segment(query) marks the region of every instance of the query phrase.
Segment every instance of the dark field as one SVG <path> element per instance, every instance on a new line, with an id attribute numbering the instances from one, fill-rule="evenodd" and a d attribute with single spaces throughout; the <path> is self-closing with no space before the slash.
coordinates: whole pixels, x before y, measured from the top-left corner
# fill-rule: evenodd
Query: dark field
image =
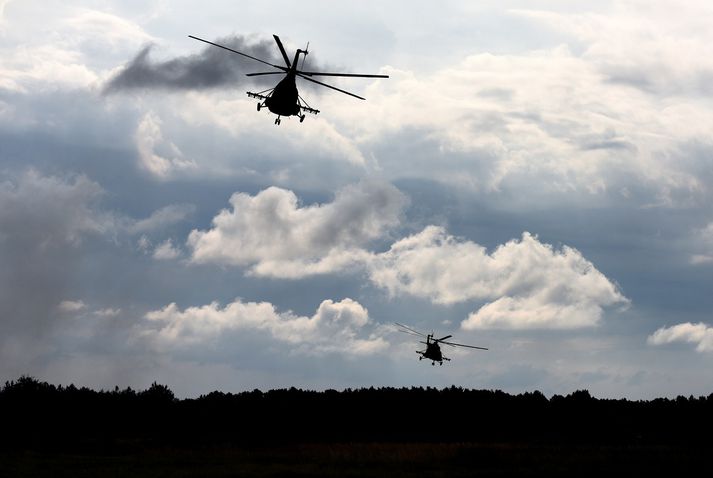
<path id="1" fill-rule="evenodd" d="M 670 473 L 676 477 L 686 473 L 711 471 L 709 450 L 665 447 L 624 447 L 567 445 L 439 443 L 351 443 L 347 444 L 300 444 L 276 447 L 219 446 L 184 448 L 147 448 L 128 450 L 69 452 L 26 450 L 0 453 L 0 476 L 25 477 L 165 477 L 300 476 L 348 477 L 355 476 L 430 477 L 500 476 L 507 475 L 530 476 L 607 476 Z"/>
<path id="2" fill-rule="evenodd" d="M 102 477 L 334 476 L 451 477 L 470 476 L 592 476 L 703 473 L 710 476 L 713 447 L 713 396 L 642 401 L 598 400 L 584 391 L 548 399 L 537 392 L 513 396 L 497 391 L 449 389 L 369 389 L 317 392 L 292 389 L 234 394 L 215 392 L 196 399 L 177 400 L 168 388 L 156 384 L 146 391 L 121 390 L 101 391 L 54 386 L 27 378 L 6 384 L 0 393 L 0 477 Z"/>

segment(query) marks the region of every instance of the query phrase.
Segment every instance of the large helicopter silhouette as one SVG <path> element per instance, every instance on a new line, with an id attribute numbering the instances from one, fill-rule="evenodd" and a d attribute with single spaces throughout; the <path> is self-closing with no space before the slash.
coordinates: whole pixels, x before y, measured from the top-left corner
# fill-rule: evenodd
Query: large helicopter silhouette
<path id="1" fill-rule="evenodd" d="M 319 110 L 311 108 L 299 94 L 296 85 L 296 77 L 318 84 L 362 100 L 365 98 L 311 78 L 313 76 L 350 77 L 379 78 L 388 78 L 388 75 L 361 74 L 349 73 L 335 73 L 304 71 L 297 68 L 300 54 L 303 54 L 302 68 L 304 65 L 304 60 L 308 54 L 309 42 L 305 50 L 297 49 L 292 64 L 290 61 L 280 39 L 277 35 L 273 35 L 282 56 L 287 66 L 276 65 L 225 46 L 204 39 L 189 35 L 190 38 L 209 44 L 254 60 L 280 70 L 267 72 L 249 73 L 245 76 L 256 76 L 280 74 L 285 74 L 284 78 L 273 88 L 256 93 L 246 92 L 249 97 L 259 99 L 257 106 L 258 112 L 263 107 L 267 107 L 269 111 L 277 115 L 274 124 L 279 125 L 281 116 L 297 116 L 303 122 L 307 112 L 317 115 Z"/>
<path id="2" fill-rule="evenodd" d="M 403 324 L 395 323 L 399 328 L 398 331 L 412 335 L 416 335 L 427 340 L 419 342 L 426 345 L 426 349 L 422 351 L 416 351 L 416 353 L 420 355 L 418 360 L 428 359 L 432 360 L 432 366 L 437 362 L 441 365 L 443 365 L 443 361 L 449 361 L 452 359 L 443 356 L 439 344 L 445 344 L 454 347 L 463 347 L 482 350 L 488 350 L 488 348 L 450 342 L 445 341 L 453 336 L 451 334 L 438 339 L 434 338 L 434 334 L 424 334 Z"/>

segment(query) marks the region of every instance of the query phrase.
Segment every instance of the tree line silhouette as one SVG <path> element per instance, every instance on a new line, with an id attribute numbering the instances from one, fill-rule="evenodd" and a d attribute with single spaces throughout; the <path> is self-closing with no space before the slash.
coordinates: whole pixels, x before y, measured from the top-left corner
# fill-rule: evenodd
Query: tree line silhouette
<path id="1" fill-rule="evenodd" d="M 54 447 L 83 445 L 91 447 L 112 447 L 118 444 L 145 443 L 174 445 L 247 444 L 283 444 L 306 442 L 508 442 L 706 447 L 713 445 L 713 396 L 665 398 L 641 401 L 622 399 L 597 399 L 584 390 L 548 398 L 538 391 L 513 395 L 497 390 L 472 390 L 454 386 L 447 388 L 369 388 L 317 391 L 292 388 L 266 391 L 254 390 L 234 394 L 215 391 L 196 398 L 178 399 L 167 386 L 154 383 L 146 390 L 118 389 L 97 391 L 84 387 L 55 385 L 25 376 L 6 382 L 0 391 L 0 418 L 3 424 L 0 442 L 7 447 L 27 446 Z"/>

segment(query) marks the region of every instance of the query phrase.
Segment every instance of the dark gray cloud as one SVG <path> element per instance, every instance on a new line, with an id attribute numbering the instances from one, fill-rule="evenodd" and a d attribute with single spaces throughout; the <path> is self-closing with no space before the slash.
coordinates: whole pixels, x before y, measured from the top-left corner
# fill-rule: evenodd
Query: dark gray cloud
<path id="1" fill-rule="evenodd" d="M 15 354 L 6 355 L 13 350 L 23 356 L 47 353 L 45 341 L 53 332 L 62 301 L 79 301 L 72 291 L 82 273 L 80 245 L 91 237 L 107 233 L 114 227 L 112 217 L 99 211 L 96 206 L 103 192 L 100 186 L 84 176 L 63 177 L 43 176 L 33 170 L 16 177 L 4 177 L 0 184 L 0 272 L 0 361 L 16 373 L 25 371 L 11 368 L 22 363 Z"/>
<path id="2" fill-rule="evenodd" d="M 173 90 L 218 88 L 225 86 L 236 86 L 245 83 L 250 79 L 244 75 L 251 72 L 270 71 L 274 69 L 255 61 L 213 46 L 205 46 L 200 53 L 163 60 L 154 60 L 150 58 L 154 45 L 147 45 L 124 68 L 104 86 L 105 93 L 144 89 L 166 89 Z M 265 40 L 253 42 L 240 35 L 216 39 L 215 42 L 274 64 L 281 65 L 283 61 L 274 41 Z M 277 76 L 256 77 L 255 81 L 261 84 L 272 83 Z"/>

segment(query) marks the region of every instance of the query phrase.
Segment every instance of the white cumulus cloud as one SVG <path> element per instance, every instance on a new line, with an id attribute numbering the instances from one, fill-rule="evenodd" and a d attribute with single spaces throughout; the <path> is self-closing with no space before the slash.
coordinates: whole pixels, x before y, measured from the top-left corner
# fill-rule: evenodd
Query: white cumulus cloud
<path id="1" fill-rule="evenodd" d="M 162 121 L 154 112 L 148 112 L 143 117 L 138 126 L 135 137 L 140 163 L 143 168 L 158 178 L 164 179 L 178 171 L 195 168 L 196 164 L 192 161 L 185 159 L 180 149 L 172 142 L 164 138 L 161 128 Z"/>
<path id="2" fill-rule="evenodd" d="M 122 309 L 120 308 L 103 308 L 105 309 L 100 309 L 96 310 L 93 312 L 95 316 L 106 318 L 111 318 L 116 317 L 121 313 Z"/>
<path id="3" fill-rule="evenodd" d="M 179 249 L 174 246 L 171 239 L 167 239 L 156 247 L 153 254 L 153 258 L 159 260 L 172 260 L 180 257 L 181 253 Z"/>
<path id="4" fill-rule="evenodd" d="M 135 23 L 119 16 L 102 11 L 76 7 L 65 2 L 44 3 L 36 2 L 13 2 L 12 8 L 6 8 L 10 1 L 1 1 L 0 6 L 0 25 L 4 42 L 0 47 L 3 63 L 0 67 L 0 87 L 19 92 L 30 93 L 66 88 L 90 89 L 98 85 L 107 68 L 117 59 L 136 49 L 139 45 L 156 40 Z M 28 31 L 43 32 L 43 34 L 27 35 Z"/>
<path id="5" fill-rule="evenodd" d="M 477 243 L 451 236 L 442 227 L 428 226 L 421 232 L 394 242 L 387 251 L 381 253 L 369 252 L 368 242 L 385 237 L 390 228 L 397 225 L 405 199 L 392 185 L 361 183 L 338 192 L 332 203 L 301 207 L 294 192 L 272 187 L 254 196 L 237 193 L 231 197 L 232 210 L 223 210 L 213 220 L 213 228 L 207 231 L 192 230 L 187 241 L 195 263 L 212 263 L 247 267 L 250 274 L 281 278 L 303 278 L 314 274 L 340 272 L 348 266 L 366 272 L 370 282 L 395 296 L 403 294 L 424 298 L 438 304 L 451 304 L 472 301 L 486 301 L 461 324 L 465 328 L 575 328 L 598 325 L 605 307 L 628 304 L 628 300 L 615 285 L 576 249 L 565 246 L 558 250 L 526 232 L 520 240 L 512 240 L 490 252 Z"/>
<path id="6" fill-rule="evenodd" d="M 426 298 L 436 303 L 449 304 L 473 300 L 491 300 L 461 324 L 463 328 L 571 328 L 596 325 L 599 321 L 604 307 L 628 302 L 615 285 L 609 280 L 576 250 L 566 246 L 558 250 L 527 233 L 519 240 L 512 240 L 498 247 L 490 254 L 483 246 L 448 235 L 442 227 L 430 226 L 419 233 L 396 242 L 384 253 L 373 255 L 368 266 L 371 279 L 375 284 L 388 290 L 392 295 L 405 294 Z"/>
<path id="7" fill-rule="evenodd" d="M 385 349 L 388 344 L 380 335 L 363 332 L 370 322 L 367 309 L 352 299 L 346 298 L 337 302 L 326 300 L 321 303 L 314 315 L 310 317 L 294 315 L 291 311 L 278 312 L 273 304 L 266 302 L 244 302 L 238 299 L 222 307 L 216 302 L 199 307 L 189 307 L 181 311 L 174 302 L 159 310 L 148 312 L 145 317 L 147 321 L 139 334 L 153 342 L 158 348 L 163 350 L 175 347 L 187 347 L 209 343 L 232 331 L 245 330 L 263 331 L 273 339 L 292 345 L 295 351 L 314 354 L 341 352 L 353 355 L 364 355 Z"/>
<path id="8" fill-rule="evenodd" d="M 58 306 L 59 310 L 63 312 L 77 312 L 82 310 L 86 308 L 86 304 L 80 300 L 75 301 L 71 300 L 63 300 Z"/>
<path id="9" fill-rule="evenodd" d="M 194 230 L 189 235 L 188 244 L 192 251 L 192 260 L 197 263 L 212 263 L 248 266 L 255 275 L 289 278 L 334 271 L 357 261 L 364 253 L 359 247 L 379 238 L 399 224 L 401 213 L 407 201 L 404 195 L 392 185 L 378 182 L 363 182 L 339 191 L 331 203 L 302 206 L 293 191 L 272 187 L 252 196 L 241 193 L 234 194 L 230 200 L 233 209 L 221 211 L 213 220 L 213 227 L 206 231 Z"/>
<path id="10" fill-rule="evenodd" d="M 696 344 L 696 351 L 701 352 L 713 352 L 713 328 L 703 323 L 693 323 L 687 322 L 668 327 L 663 327 L 657 330 L 648 337 L 648 343 L 654 345 L 659 345 L 668 344 L 676 342 L 683 342 Z"/>

